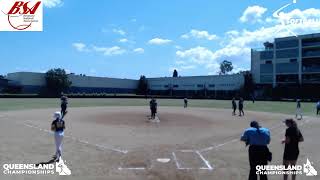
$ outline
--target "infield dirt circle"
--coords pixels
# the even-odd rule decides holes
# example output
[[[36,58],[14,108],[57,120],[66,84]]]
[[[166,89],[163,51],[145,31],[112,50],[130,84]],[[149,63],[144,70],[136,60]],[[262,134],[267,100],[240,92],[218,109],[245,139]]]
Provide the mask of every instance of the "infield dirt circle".
[[[285,126],[281,123],[283,119],[293,117],[289,115],[259,112],[245,112],[245,117],[231,116],[231,110],[206,108],[160,107],[158,111],[159,123],[148,123],[150,112],[148,107],[88,107],[86,108],[69,108],[66,118],[66,128],[63,149],[63,157],[73,174],[67,179],[125,179],[142,180],[146,179],[159,180],[175,179],[222,180],[229,180],[247,179],[249,168],[246,146],[239,139],[244,129],[248,127],[250,120],[257,120],[263,126],[271,129],[272,139],[270,148],[273,153],[273,164],[281,164],[282,160],[283,146],[280,142],[284,135]],[[40,110],[11,111],[0,113],[1,122],[0,133],[0,139],[2,143],[0,147],[1,163],[36,163],[48,161],[55,151],[54,141],[49,129],[53,114],[57,109],[44,109]],[[299,121],[300,128],[306,138],[304,145],[300,147],[300,163],[304,163],[307,158],[316,160],[320,159],[319,149],[320,143],[309,139],[319,137],[318,129],[320,125],[316,119],[307,116],[303,121]],[[31,175],[20,179],[61,179],[55,175],[39,176]],[[14,177],[5,176],[1,173],[0,179],[9,179]],[[270,179],[278,179],[282,176],[270,176]],[[160,162],[159,159],[165,159],[169,162]],[[300,179],[307,178],[302,175]]]

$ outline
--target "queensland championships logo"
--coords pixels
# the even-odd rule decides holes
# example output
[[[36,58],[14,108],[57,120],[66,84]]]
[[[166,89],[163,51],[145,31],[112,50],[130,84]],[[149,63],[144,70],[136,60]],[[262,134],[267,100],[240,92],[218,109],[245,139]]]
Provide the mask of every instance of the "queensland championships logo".
[[[42,22],[43,14],[43,10],[42,1],[40,0],[2,0],[4,1],[0,1],[0,31],[42,31],[43,27]]]

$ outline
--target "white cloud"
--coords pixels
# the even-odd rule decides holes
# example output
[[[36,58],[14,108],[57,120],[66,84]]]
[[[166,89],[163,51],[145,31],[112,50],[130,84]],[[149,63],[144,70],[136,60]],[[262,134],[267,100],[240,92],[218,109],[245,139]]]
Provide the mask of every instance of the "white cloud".
[[[184,50],[175,51],[177,59],[175,63],[176,67],[181,69],[182,66],[199,66],[205,68],[209,71],[209,74],[216,74],[219,70],[219,63],[224,60],[230,60],[234,66],[233,74],[243,70],[250,69],[250,60],[251,48],[259,48],[263,47],[263,43],[267,41],[273,42],[274,38],[290,36],[293,35],[282,26],[279,20],[272,17],[268,17],[263,21],[264,25],[268,25],[268,27],[262,27],[252,30],[246,30],[248,29],[226,31],[224,38],[221,38],[221,47],[215,50],[211,50],[205,47],[199,46]],[[306,18],[320,18],[320,9],[312,9],[300,10],[296,9],[287,13],[283,13],[284,17],[308,19]],[[306,34],[319,32],[320,24],[319,20],[318,23],[302,24],[293,24],[285,27],[298,34]]]
[[[194,69],[197,67],[194,65],[189,65],[185,66],[181,66],[180,69],[183,70],[187,70]]]
[[[148,43],[152,45],[161,45],[168,44],[172,42],[172,40],[167,39],[155,38],[148,41]]]
[[[238,72],[243,71],[250,70],[245,68],[240,67],[237,65],[233,65],[233,71],[232,69],[231,73],[240,73]]]
[[[141,54],[144,53],[144,49],[142,48],[137,48],[133,50],[133,52]]]
[[[176,45],[173,47],[179,50],[183,49],[180,45]]]
[[[290,19],[297,18],[303,19],[310,18],[319,18],[320,16],[320,9],[310,8],[311,9],[307,9],[303,11],[302,11],[299,9],[294,9],[293,11],[286,13],[282,12],[280,13],[280,17],[284,17],[284,18],[286,17]]]
[[[238,36],[239,34],[239,32],[235,30],[230,30],[232,31],[227,31],[226,34],[227,35],[231,37]]]
[[[71,45],[75,48],[76,48],[77,51],[81,52],[88,51],[87,46],[86,48],[86,44],[82,43],[74,43]]]
[[[187,60],[193,63],[200,64],[204,64],[208,63],[213,60],[215,56],[214,52],[204,47],[198,46],[199,47],[192,48],[184,51],[180,51],[180,50],[176,52],[176,56],[181,59],[189,59]]]
[[[242,13],[244,14],[240,17],[240,21],[244,23],[247,22],[253,23],[260,22],[261,22],[261,19],[263,15],[267,10],[268,9],[260,6],[254,5],[256,6],[251,6],[247,7],[247,9]]]
[[[119,40],[119,42],[124,43],[128,42],[128,39],[124,38],[123,38]]]
[[[175,62],[177,65],[182,65],[186,64],[186,62],[182,60],[179,60]]]
[[[61,6],[63,4],[61,0],[44,0],[42,1],[44,6],[48,8],[52,8],[57,6]]]
[[[77,51],[82,52],[94,52],[101,53],[106,56],[119,55],[123,54],[127,51],[126,50],[121,48],[117,46],[109,47],[105,47],[93,46],[95,45],[88,47],[86,44],[82,43],[73,43],[72,45]]]
[[[101,52],[102,53],[106,56],[120,55],[125,53],[126,51],[126,50],[119,47],[120,46],[106,47],[101,47],[93,46],[93,50],[97,52]]]
[[[122,36],[125,36],[126,34],[126,32],[124,30],[120,29],[114,29],[111,31]]]
[[[213,64],[208,64],[206,67],[209,71],[208,75],[215,75],[219,74],[220,68],[220,64],[218,63],[211,63]]]
[[[192,29],[189,33],[185,34],[182,35],[181,38],[186,39],[194,38],[197,39],[201,39],[214,40],[218,39],[218,36],[213,34],[209,34],[207,31],[203,31],[194,29]]]

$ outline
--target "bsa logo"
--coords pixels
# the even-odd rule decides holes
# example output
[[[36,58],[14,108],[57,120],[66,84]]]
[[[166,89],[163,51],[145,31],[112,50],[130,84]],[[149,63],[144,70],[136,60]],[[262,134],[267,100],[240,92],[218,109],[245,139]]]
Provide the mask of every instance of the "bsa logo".
[[[0,1],[0,31],[42,31],[43,29],[42,18],[43,20],[43,10],[42,1],[40,0],[4,0]]]

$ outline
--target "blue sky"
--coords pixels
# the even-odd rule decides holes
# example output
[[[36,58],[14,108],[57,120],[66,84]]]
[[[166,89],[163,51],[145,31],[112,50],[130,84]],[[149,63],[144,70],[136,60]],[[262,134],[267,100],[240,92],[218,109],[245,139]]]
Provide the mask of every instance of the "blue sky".
[[[63,68],[70,72],[87,75],[138,79],[142,74],[148,77],[171,76],[173,69],[177,68],[180,76],[217,74],[218,64],[225,59],[233,62],[235,67],[234,72],[241,70],[250,69],[250,48],[261,48],[264,41],[271,41],[275,37],[289,36],[289,32],[285,30],[277,32],[281,25],[281,18],[296,19],[317,19],[319,23],[299,24],[286,24],[294,33],[301,34],[320,32],[320,5],[319,0],[299,0],[284,10],[280,19],[273,17],[273,12],[285,5],[292,2],[292,0],[280,0],[276,1],[264,0],[234,0],[215,1],[211,0],[95,0],[89,1],[69,0],[44,0],[44,32],[0,32],[0,66],[0,74],[6,74],[11,72],[22,71],[44,72],[51,68]]]

